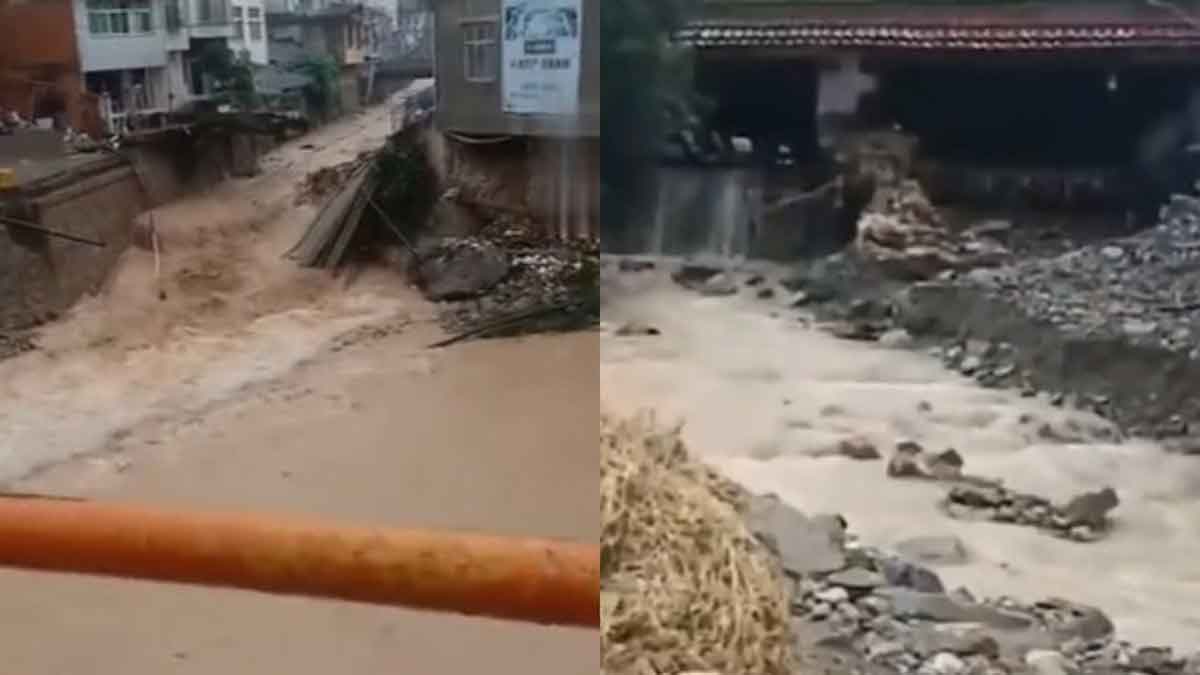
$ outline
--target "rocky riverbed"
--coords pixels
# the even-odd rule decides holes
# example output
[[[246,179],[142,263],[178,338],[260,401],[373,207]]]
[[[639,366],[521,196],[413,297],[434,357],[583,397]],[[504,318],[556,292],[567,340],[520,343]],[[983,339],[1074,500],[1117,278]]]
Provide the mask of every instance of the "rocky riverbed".
[[[1099,609],[1055,597],[1027,603],[1010,598],[977,598],[966,588],[949,589],[930,565],[954,566],[966,563],[969,555],[965,543],[953,536],[918,537],[899,542],[892,552],[861,544],[840,515],[805,515],[773,495],[756,497],[749,518],[753,531],[778,553],[782,566],[794,582],[792,595],[793,627],[802,661],[821,656],[823,651],[839,652],[858,661],[859,670],[873,667],[882,672],[939,675],[1034,673],[1041,675],[1140,673],[1147,675],[1191,675],[1200,672],[1200,654],[1180,654],[1168,647],[1133,645],[1117,638],[1112,621]]]

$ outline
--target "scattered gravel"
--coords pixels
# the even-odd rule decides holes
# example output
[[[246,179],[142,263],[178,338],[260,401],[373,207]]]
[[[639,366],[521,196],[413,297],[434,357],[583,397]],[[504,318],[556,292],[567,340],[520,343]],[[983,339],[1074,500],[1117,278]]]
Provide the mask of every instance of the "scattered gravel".
[[[1163,210],[1160,225],[1132,236],[1085,246],[1056,257],[1026,259],[999,271],[966,274],[961,283],[983,289],[990,294],[1015,304],[1031,317],[1050,323],[1066,333],[1119,338],[1137,344],[1187,353],[1192,359],[1200,356],[1200,274],[1200,198],[1177,196]]]

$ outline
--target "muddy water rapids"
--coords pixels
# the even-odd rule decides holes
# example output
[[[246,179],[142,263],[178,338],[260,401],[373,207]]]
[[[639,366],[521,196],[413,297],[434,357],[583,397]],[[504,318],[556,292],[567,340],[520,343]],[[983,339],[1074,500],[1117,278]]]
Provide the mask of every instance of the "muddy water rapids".
[[[476,342],[430,352],[425,346],[441,337],[429,305],[406,288],[395,271],[376,269],[347,276],[300,269],[280,256],[300,235],[317,206],[297,203],[297,187],[307,173],[378,146],[390,131],[387,109],[376,108],[338,122],[270,153],[260,177],[233,181],[155,212],[164,247],[159,266],[148,251],[130,249],[106,287],[43,332],[40,350],[0,363],[0,481],[9,489],[187,507],[320,516],[350,522],[594,540],[598,537],[596,459],[598,338],[594,333]],[[598,666],[595,631],[558,629],[360,605],[178,586],[0,570],[0,596],[11,620],[0,638],[6,670],[23,673],[347,673],[446,672],[595,673]]]
[[[620,413],[653,406],[665,422],[683,420],[685,436],[693,450],[756,492],[774,492],[805,512],[840,512],[865,543],[884,547],[915,535],[957,535],[970,551],[970,563],[938,570],[950,587],[965,586],[980,597],[1006,595],[1028,601],[1057,596],[1100,607],[1112,617],[1121,636],[1136,643],[1194,649],[1200,641],[1200,465],[1196,459],[1171,456],[1152,443],[1054,444],[1037,438],[1040,423],[1102,425],[1104,420],[1055,408],[1047,402],[1020,398],[1017,393],[982,389],[972,381],[945,371],[937,360],[924,354],[838,340],[797,321],[797,310],[753,298],[748,290],[738,297],[707,298],[678,289],[661,271],[605,274],[601,378],[603,405]],[[1122,498],[1114,531],[1105,541],[1086,545],[1059,540],[1023,527],[951,520],[936,508],[942,492],[934,485],[906,483],[885,477],[883,462],[858,462],[826,453],[838,440],[853,435],[866,435],[885,453],[900,439],[915,439],[931,449],[958,448],[970,473],[1002,479],[1011,487],[1060,499],[1107,484],[1116,488]],[[658,327],[661,336],[616,337],[611,330],[631,320]]]

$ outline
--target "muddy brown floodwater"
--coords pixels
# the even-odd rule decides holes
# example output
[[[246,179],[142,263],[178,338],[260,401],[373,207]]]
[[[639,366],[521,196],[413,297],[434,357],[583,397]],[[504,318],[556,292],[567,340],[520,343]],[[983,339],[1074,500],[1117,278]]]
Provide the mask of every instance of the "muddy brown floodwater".
[[[168,300],[157,300],[149,253],[131,250],[106,292],[83,303],[47,334],[43,351],[0,363],[0,477],[13,489],[179,506],[313,515],[367,524],[451,528],[507,534],[598,540],[598,335],[590,333],[477,342],[433,352],[424,347],[439,336],[431,309],[383,269],[365,273],[352,284],[279,260],[312,210],[293,206],[295,184],[310,169],[343,160],[387,135],[386,111],[373,110],[304,138],[316,151],[286,145],[269,158],[265,174],[162,209],[158,221],[167,248],[162,264]],[[596,673],[598,636],[594,631],[550,628],[370,606],[241,592],[0,570],[0,599],[10,619],[0,637],[6,670],[27,675],[96,672],[140,674],[210,673]]]
[[[605,405],[621,413],[654,406],[666,421],[684,420],[684,437],[695,451],[755,492],[774,493],[808,513],[842,513],[865,543],[886,548],[909,537],[955,534],[970,551],[970,564],[937,570],[951,587],[963,585],[981,597],[1007,595],[1025,601],[1059,597],[1100,607],[1112,617],[1121,637],[1142,645],[1171,645],[1187,653],[1200,641],[1200,575],[1195,564],[1200,552],[1200,464],[1194,458],[1169,455],[1154,443],[1052,443],[1037,436],[1038,425],[1105,425],[1106,421],[1005,391],[982,389],[973,380],[945,371],[938,360],[926,355],[837,339],[802,324],[782,299],[775,304],[754,300],[750,290],[731,298],[707,298],[681,290],[657,271],[634,274],[607,273],[602,320],[612,329],[631,321],[658,327],[661,336],[618,337],[607,331],[602,339],[601,389]],[[831,446],[852,435],[864,435],[886,453],[900,439],[913,439],[932,449],[957,448],[971,473],[1003,479],[1009,486],[1059,500],[1109,484],[1121,494],[1114,532],[1104,541],[1084,545],[1053,538],[1028,528],[948,519],[938,508],[939,486],[887,479],[882,461],[862,462],[827,455]]]

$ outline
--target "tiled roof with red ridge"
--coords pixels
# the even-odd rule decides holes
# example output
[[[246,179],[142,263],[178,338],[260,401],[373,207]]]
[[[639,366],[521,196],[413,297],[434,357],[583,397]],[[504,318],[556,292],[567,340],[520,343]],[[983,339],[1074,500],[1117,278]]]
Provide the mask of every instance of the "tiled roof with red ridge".
[[[676,34],[677,41],[701,48],[763,47],[989,51],[1052,51],[1072,49],[1177,49],[1200,50],[1200,12],[1195,19],[1172,6],[1099,2],[1002,5],[836,4],[727,4],[708,12]]]

